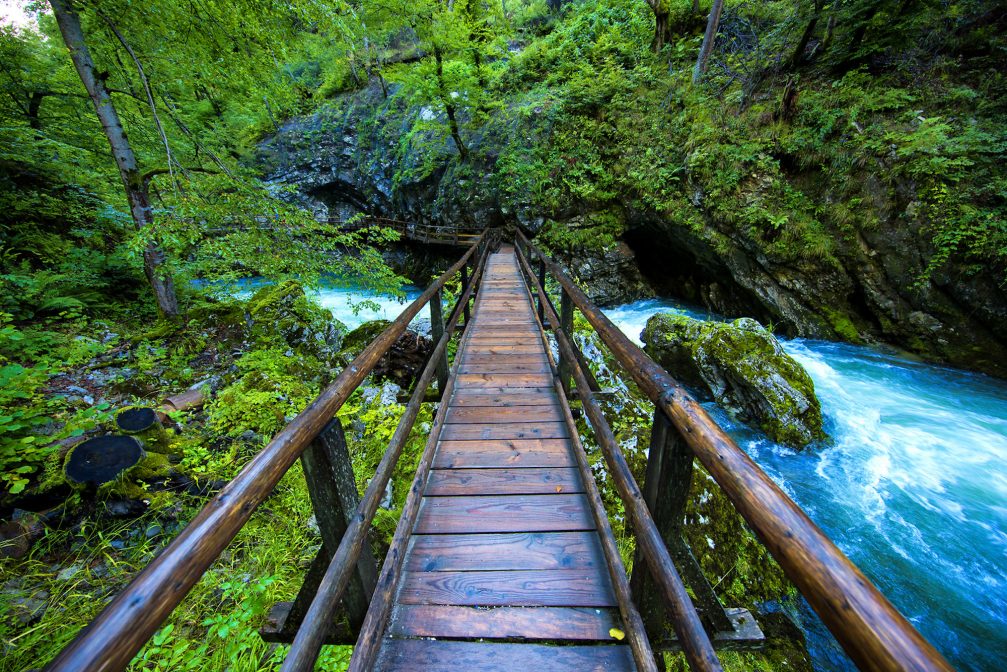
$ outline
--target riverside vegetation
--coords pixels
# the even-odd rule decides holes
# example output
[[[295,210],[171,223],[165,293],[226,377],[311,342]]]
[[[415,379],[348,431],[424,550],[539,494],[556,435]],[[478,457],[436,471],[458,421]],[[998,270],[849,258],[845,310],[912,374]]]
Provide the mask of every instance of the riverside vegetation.
[[[285,422],[305,406],[376,329],[349,334],[304,293],[324,277],[394,294],[404,282],[382,257],[397,235],[374,227],[348,234],[314,216],[373,214],[413,221],[523,228],[573,267],[594,297],[610,303],[666,291],[726,315],[750,315],[786,334],[893,343],[926,357],[1003,375],[1007,370],[1007,224],[1006,12],[994,2],[917,0],[702,3],[690,1],[329,2],[56,0],[20,3],[28,24],[0,27],[0,517],[3,521],[0,566],[0,670],[43,667]],[[320,541],[297,465],[133,663],[133,670],[267,670],[276,668],[284,650],[262,643],[256,632],[271,604],[292,597]],[[771,639],[765,652],[726,654],[731,669],[811,669],[800,633],[783,615],[795,591],[702,470],[697,472],[688,515],[688,539],[725,603],[757,612]],[[63,479],[63,460],[78,440],[113,430],[118,409],[160,401],[199,382],[210,391],[205,407],[169,414],[166,459],[99,490],[72,487]],[[401,413],[392,384],[374,378],[342,408],[359,487],[367,484]],[[639,393],[623,386],[581,323],[580,337],[604,386],[622,389],[606,409],[641,481],[651,414]],[[390,537],[431,416],[425,407],[376,523],[376,550]],[[633,537],[600,466],[602,488],[628,566],[633,562]],[[235,280],[254,275],[274,283],[243,300],[228,294]],[[342,669],[350,650],[327,646],[321,668]],[[719,19],[719,35],[700,51],[711,10]]]

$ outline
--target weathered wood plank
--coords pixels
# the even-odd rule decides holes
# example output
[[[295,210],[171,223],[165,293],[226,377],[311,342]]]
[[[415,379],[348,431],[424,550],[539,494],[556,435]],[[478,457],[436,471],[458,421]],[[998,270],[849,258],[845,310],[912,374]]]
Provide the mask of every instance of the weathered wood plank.
[[[493,356],[497,355],[508,356],[517,356],[540,355],[544,356],[545,352],[545,348],[539,339],[529,343],[505,344],[481,344],[479,340],[474,338],[467,344],[463,356],[467,357],[476,356]]]
[[[584,496],[579,494],[553,494],[549,495],[514,495],[423,498],[414,529],[415,534],[444,534],[494,532],[536,532],[593,530],[595,526]]]
[[[538,672],[610,672],[635,669],[629,646],[622,645],[602,646],[597,645],[556,647],[546,645],[511,643],[485,643],[387,638],[379,655],[375,669],[381,672],[422,670],[426,672],[512,672],[517,669]]]
[[[493,570],[473,572],[408,572],[404,574],[398,600],[400,604],[428,604],[486,606],[561,606],[608,607],[617,605],[607,574],[596,570],[554,570],[544,571],[530,570],[498,571]]]
[[[605,562],[597,535],[593,532],[525,533],[436,535],[413,535],[412,543],[406,557],[404,567],[407,571],[431,571],[592,569],[605,570]]]
[[[481,374],[504,373],[541,373],[546,374],[551,371],[549,364],[544,361],[532,363],[513,362],[487,363],[483,362],[469,363],[463,361],[460,364],[458,370],[460,374]]]
[[[455,395],[451,400],[451,408],[462,407],[495,407],[499,408],[514,407],[529,407],[541,405],[549,405],[558,403],[558,396],[546,394],[494,393],[484,395],[485,390],[473,388],[468,393],[461,395]],[[514,392],[523,391],[545,390],[549,388],[520,388]]]
[[[517,406],[513,407],[499,406],[458,406],[452,403],[446,414],[445,419],[445,424],[498,424],[520,422],[559,422],[565,420],[562,411],[558,404],[550,404],[539,401],[532,407]]]
[[[461,424],[443,425],[440,435],[441,440],[496,440],[569,438],[569,429],[565,423],[555,422],[519,423],[515,422],[501,425],[493,424]]]
[[[421,637],[550,640],[614,641],[608,630],[621,627],[621,621],[613,610],[605,608],[563,607],[541,607],[533,608],[505,606],[487,609],[464,606],[403,604],[399,606],[392,618],[391,634],[396,636]]]
[[[488,364],[535,364],[548,365],[549,361],[543,348],[536,351],[524,353],[516,353],[512,352],[498,353],[489,352],[475,348],[467,348],[465,352],[459,356],[459,361],[465,365]]]
[[[552,374],[500,374],[457,374],[457,383],[458,387],[509,388],[517,388],[552,387]]]
[[[549,467],[572,466],[576,463],[566,439],[546,439],[542,440],[451,441],[442,441],[439,445],[433,464],[433,468],[465,468],[472,467],[495,468],[524,467]]]
[[[463,469],[452,468],[431,471],[427,482],[425,496],[449,496],[472,495],[583,493],[584,488],[577,470],[570,468],[541,468]]]

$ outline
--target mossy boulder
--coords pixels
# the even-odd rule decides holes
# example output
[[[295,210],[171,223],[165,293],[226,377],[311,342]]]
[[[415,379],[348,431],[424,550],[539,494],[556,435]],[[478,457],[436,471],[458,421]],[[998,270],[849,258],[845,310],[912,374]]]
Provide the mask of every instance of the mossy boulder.
[[[250,336],[254,341],[272,343],[283,342],[298,353],[311,355],[323,362],[331,362],[338,351],[347,328],[333,317],[330,311],[323,309],[307,297],[301,284],[293,279],[274,285],[265,287],[256,292],[247,304],[248,315],[251,322]]]
[[[343,339],[342,348],[342,353],[348,360],[357,356],[363,349],[386,329],[392,324],[387,320],[374,320],[366,322],[347,334]]]
[[[743,318],[727,323],[701,321],[683,315],[660,313],[649,320],[642,335],[648,354],[684,383],[722,403],[744,421],[755,423],[777,442],[798,448],[825,437],[820,404],[815,394],[813,381],[800,364],[786,353],[776,338],[754,319]]]
[[[391,380],[404,389],[408,389],[420,374],[434,346],[432,339],[424,337],[411,330],[406,330],[396,341],[389,350],[375,366],[372,372],[376,380]],[[392,324],[386,320],[376,320],[365,323],[348,334],[344,339],[341,355],[347,363],[354,358],[387,328]]]

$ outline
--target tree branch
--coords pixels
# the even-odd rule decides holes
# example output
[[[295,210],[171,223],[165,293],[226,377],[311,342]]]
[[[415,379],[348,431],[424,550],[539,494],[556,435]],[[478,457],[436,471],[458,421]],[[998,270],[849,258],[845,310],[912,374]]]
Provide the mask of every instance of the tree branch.
[[[140,61],[131,47],[113,22],[100,10],[95,9],[96,14],[104,21],[134,62],[144,88],[155,125],[165,147],[168,171],[177,187],[177,181],[171,168],[173,160],[169,143],[157,113],[156,107],[149,83]]]

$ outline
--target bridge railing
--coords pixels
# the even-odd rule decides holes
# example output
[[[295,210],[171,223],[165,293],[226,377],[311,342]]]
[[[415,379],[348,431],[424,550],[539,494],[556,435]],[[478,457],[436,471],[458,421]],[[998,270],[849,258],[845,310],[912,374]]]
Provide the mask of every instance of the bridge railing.
[[[671,614],[677,636],[692,669],[713,670],[721,668],[692,606],[676,567],[687,575],[695,569],[689,550],[676,540],[666,549],[668,537],[679,539],[694,457],[699,460],[859,668],[865,670],[952,670],[948,663],[811,520],[712,419],[678,382],[619,330],[554,261],[517,232],[518,258],[538,298],[539,319],[551,324],[560,350],[559,375],[568,392],[572,378],[634,529],[644,559]],[[597,385],[573,339],[573,309],[579,310],[617,361],[656,406],[644,488],[638,486],[598,403]],[[713,593],[704,595],[703,577],[688,576],[708,629],[716,630],[725,620]],[[557,312],[545,290],[548,275],[560,286],[560,308]],[[663,513],[662,530],[653,519]]]
[[[279,433],[196,516],[180,534],[48,665],[47,670],[65,672],[123,670],[222,552],[297,459],[301,458],[324,544],[292,609],[300,606],[298,639],[296,660],[288,660],[283,669],[311,669],[333,621],[331,616],[353,577],[368,579],[361,570],[366,534],[434,376],[443,394],[446,382],[447,345],[472,298],[493,241],[484,231],[455,264],[436,280],[338,375],[333,383]],[[405,331],[409,323],[429,303],[435,344],[386,452],[362,498],[358,500],[350,471],[349,493],[336,491],[341,469],[347,468],[348,458],[335,414]],[[446,284],[460,272],[462,291],[446,321],[442,312],[442,295]],[[374,587],[373,574],[361,597],[365,611]],[[332,509],[338,509],[348,522],[335,521]]]

